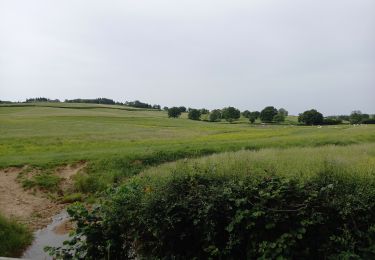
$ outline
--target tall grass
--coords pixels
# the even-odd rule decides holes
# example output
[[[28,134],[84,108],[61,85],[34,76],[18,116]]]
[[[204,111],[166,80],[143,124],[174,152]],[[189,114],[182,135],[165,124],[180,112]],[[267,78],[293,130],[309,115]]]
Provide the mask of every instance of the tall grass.
[[[16,257],[21,255],[24,248],[26,248],[31,242],[33,237],[31,231],[24,226],[16,222],[16,221],[5,218],[4,216],[0,214],[0,256],[7,257]]]
[[[298,147],[283,149],[271,148],[254,151],[243,150],[236,152],[227,152],[195,159],[187,159],[162,165],[145,170],[141,175],[150,178],[160,178],[175,174],[205,174],[239,176],[280,175],[286,177],[291,177],[308,180],[327,170],[327,168],[334,168],[335,172],[344,176],[351,176],[354,178],[360,178],[368,180],[375,180],[375,144],[362,144],[358,145],[340,146],[331,145],[319,147]]]

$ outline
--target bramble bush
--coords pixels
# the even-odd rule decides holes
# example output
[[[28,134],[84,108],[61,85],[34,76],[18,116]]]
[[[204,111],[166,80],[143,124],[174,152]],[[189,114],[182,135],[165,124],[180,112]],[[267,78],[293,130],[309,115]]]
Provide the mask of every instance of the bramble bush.
[[[239,176],[235,174],[221,175],[210,172],[185,173],[177,172],[158,178],[141,175],[133,178],[121,187],[108,191],[104,203],[90,211],[77,203],[68,210],[77,224],[76,232],[63,248],[48,248],[56,258],[99,259],[131,259],[135,258],[188,259],[286,259],[344,259],[373,259],[375,255],[375,181],[348,175],[341,175],[328,165],[325,171],[310,179],[280,176],[269,172],[263,175]]]

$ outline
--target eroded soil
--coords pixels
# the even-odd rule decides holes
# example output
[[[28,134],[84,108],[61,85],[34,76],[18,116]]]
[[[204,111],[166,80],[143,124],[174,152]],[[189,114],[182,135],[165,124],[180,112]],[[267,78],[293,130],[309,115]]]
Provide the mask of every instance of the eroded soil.
[[[15,219],[25,224],[34,230],[42,228],[51,222],[51,217],[60,212],[66,205],[57,202],[57,201],[50,198],[48,193],[38,190],[25,190],[17,179],[18,174],[22,172],[24,168],[17,168],[14,167],[0,170],[0,212],[7,217]],[[72,183],[72,177],[85,167],[87,163],[81,162],[73,165],[62,166],[55,169],[54,175],[55,174],[63,179],[61,183],[62,189],[67,189]]]

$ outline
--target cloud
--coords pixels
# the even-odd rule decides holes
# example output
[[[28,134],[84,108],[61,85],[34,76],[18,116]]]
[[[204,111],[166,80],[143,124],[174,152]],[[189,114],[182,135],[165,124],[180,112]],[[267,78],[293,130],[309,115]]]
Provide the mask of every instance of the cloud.
[[[52,98],[107,97],[121,101],[137,99],[169,106],[174,105],[215,108],[231,105],[244,109],[260,109],[267,105],[283,106],[294,114],[313,107],[327,114],[348,113],[354,109],[375,113],[375,74],[375,2],[371,0],[294,1],[290,0],[222,1],[114,1],[107,3],[101,1],[14,1],[0,2],[0,99],[20,100],[35,96],[47,96]]]

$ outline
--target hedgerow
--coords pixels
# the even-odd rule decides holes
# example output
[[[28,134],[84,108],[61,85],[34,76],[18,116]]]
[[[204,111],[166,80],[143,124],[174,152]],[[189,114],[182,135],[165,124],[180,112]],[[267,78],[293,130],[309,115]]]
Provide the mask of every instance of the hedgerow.
[[[233,174],[221,175],[205,172],[189,173],[175,172],[163,178],[154,178],[147,176],[139,176],[132,179],[122,186],[108,192],[106,199],[99,207],[89,210],[77,203],[68,210],[77,224],[76,234],[61,248],[49,248],[50,252],[59,258],[98,259],[130,259],[134,258],[171,259],[309,259],[313,258],[322,259],[362,258],[371,259],[375,257],[375,184],[373,179],[357,178],[351,175],[344,175],[328,164],[326,170],[307,180],[270,173],[255,176]]]

